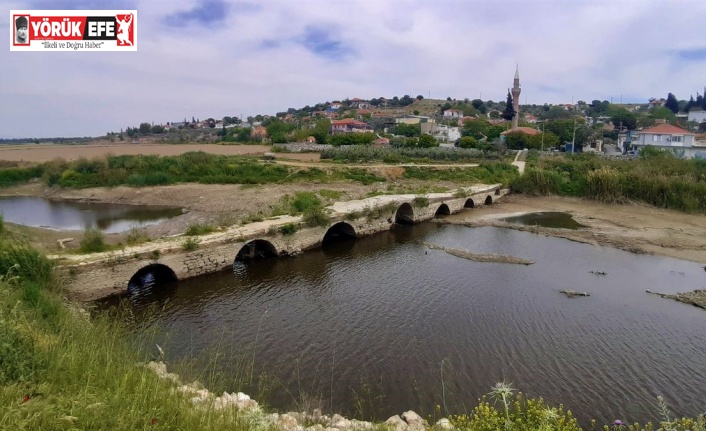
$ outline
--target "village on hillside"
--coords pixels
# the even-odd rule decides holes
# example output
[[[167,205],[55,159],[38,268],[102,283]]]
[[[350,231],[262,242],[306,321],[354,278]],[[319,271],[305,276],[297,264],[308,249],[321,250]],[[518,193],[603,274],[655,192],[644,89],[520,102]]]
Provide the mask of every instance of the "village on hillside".
[[[505,101],[473,99],[429,99],[422,96],[382,97],[369,99],[355,98],[329,101],[298,109],[292,108],[274,115],[259,115],[246,117],[226,116],[221,119],[210,118],[202,120],[195,117],[161,124],[145,123],[116,132],[107,133],[109,142],[122,141],[136,143],[153,141],[288,144],[291,151],[314,149],[311,145],[338,145],[367,144],[375,146],[414,147],[476,148],[481,150],[502,149],[535,149],[543,151],[592,152],[613,155],[635,155],[641,147],[648,146],[674,151],[679,158],[706,158],[706,102],[702,94],[680,102],[670,92],[666,98],[651,98],[643,103],[614,103],[598,100],[556,105],[520,105],[521,84],[518,69]]]

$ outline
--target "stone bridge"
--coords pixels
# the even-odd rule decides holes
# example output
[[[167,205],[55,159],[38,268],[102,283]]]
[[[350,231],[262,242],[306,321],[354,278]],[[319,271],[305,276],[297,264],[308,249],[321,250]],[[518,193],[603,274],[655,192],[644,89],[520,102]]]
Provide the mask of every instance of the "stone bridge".
[[[300,216],[281,216],[198,237],[195,249],[189,250],[184,236],[158,239],[142,245],[127,247],[121,250],[87,255],[67,255],[53,256],[66,276],[69,293],[76,299],[87,301],[125,292],[140,285],[147,278],[157,282],[166,282],[189,278],[232,268],[235,262],[261,257],[291,256],[318,247],[327,242],[348,238],[357,238],[388,230],[396,223],[418,223],[438,216],[456,213],[464,209],[491,204],[507,192],[498,185],[466,187],[447,193],[384,195],[353,201],[339,202],[327,208],[331,220],[326,227],[307,227]],[[282,225],[297,225],[296,233],[282,234]]]

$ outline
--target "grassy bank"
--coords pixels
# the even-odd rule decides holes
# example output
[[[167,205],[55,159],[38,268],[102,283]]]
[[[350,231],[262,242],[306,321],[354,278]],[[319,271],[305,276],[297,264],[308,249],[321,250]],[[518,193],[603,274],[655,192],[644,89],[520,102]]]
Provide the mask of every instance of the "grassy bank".
[[[226,156],[209,154],[204,152],[191,152],[176,156],[128,155],[91,159],[81,159],[71,162],[58,159],[30,167],[0,169],[0,187],[22,183],[32,179],[40,179],[48,186],[57,185],[70,188],[109,187],[124,185],[138,187],[164,185],[189,182],[208,184],[263,184],[297,182],[315,182],[322,183],[349,180],[368,184],[375,181],[384,180],[366,171],[359,169],[340,169],[328,171],[316,168],[302,169],[260,162],[257,158],[244,156]]]
[[[510,183],[513,191],[535,195],[553,194],[567,196],[584,197],[607,203],[624,203],[632,201],[639,201],[658,207],[697,213],[706,213],[706,160],[683,160],[662,152],[649,151],[636,160],[613,160],[591,155],[581,155],[546,158],[539,159],[526,169],[525,174]]]
[[[39,253],[4,235],[0,238],[0,360],[0,430],[49,430],[94,429],[127,430],[150,429],[216,430],[248,428],[235,410],[198,410],[193,408],[187,396],[170,390],[171,386],[157,378],[155,372],[135,364],[149,360],[150,354],[129,344],[121,326],[110,315],[102,315],[89,320],[87,313],[68,306],[61,298],[51,263]]]

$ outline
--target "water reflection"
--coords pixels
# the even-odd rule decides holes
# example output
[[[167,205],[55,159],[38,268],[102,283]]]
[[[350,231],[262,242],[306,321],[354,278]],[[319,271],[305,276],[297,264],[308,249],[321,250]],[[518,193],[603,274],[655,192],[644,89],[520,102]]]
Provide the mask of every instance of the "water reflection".
[[[182,214],[182,210],[178,208],[169,208],[118,204],[90,203],[83,202],[50,200],[36,197],[0,197],[0,211],[3,215],[5,221],[22,225],[60,230],[81,230],[87,227],[97,227],[106,233],[113,233],[125,231],[134,225],[146,225],[155,224],[165,220]]]
[[[505,222],[516,224],[537,226],[553,228],[578,229],[586,226],[579,223],[573,219],[571,214],[562,212],[537,212],[535,213],[530,213],[517,216],[508,217],[503,219]]]
[[[655,397],[662,394],[676,415],[695,415],[703,411],[706,389],[706,312],[644,293],[646,288],[667,292],[690,290],[703,287],[703,269],[697,264],[666,258],[640,255],[507,229],[426,224],[405,226],[351,242],[347,241],[291,258],[244,261],[234,275],[228,271],[179,282],[175,289],[156,295],[154,301],[169,299],[162,313],[149,317],[170,335],[161,343],[171,360],[216,348],[227,353],[218,366],[230,377],[242,372],[233,358],[247,350],[255,360],[255,374],[266,373],[277,378],[277,387],[268,394],[269,404],[286,412],[307,394],[318,396],[328,409],[360,416],[354,407],[364,393],[370,394],[363,417],[383,419],[411,408],[426,417],[441,401],[442,382],[447,406],[452,413],[463,413],[497,381],[507,381],[531,396],[542,396],[553,404],[562,403],[584,421],[593,417],[606,424],[617,418],[643,421],[655,418]],[[534,259],[534,266],[473,262],[425,247],[424,242],[481,253],[505,254]],[[568,299],[556,291],[567,288],[592,293],[588,298]],[[258,395],[255,386],[238,388]],[[596,277],[591,270],[602,270],[608,275]]]

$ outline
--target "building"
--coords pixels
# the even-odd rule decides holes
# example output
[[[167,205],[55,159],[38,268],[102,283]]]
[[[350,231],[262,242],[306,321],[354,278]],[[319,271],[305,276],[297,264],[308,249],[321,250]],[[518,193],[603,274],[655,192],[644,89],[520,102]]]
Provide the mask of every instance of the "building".
[[[342,104],[340,101],[333,101],[330,106],[330,109],[335,110],[337,110],[341,108]]]
[[[701,110],[697,111],[693,110],[695,111],[690,111],[688,114],[688,121],[695,121],[693,122],[701,123],[706,121],[706,110]]]
[[[656,98],[650,98],[648,103],[649,107],[649,108],[660,107],[664,106],[666,102],[667,101],[663,98],[658,99]]]
[[[398,124],[402,123],[407,124],[416,124],[420,123],[435,122],[430,117],[414,115],[403,115],[403,116],[395,118],[395,123]]]
[[[251,129],[251,137],[255,139],[264,139],[268,137],[267,130],[266,128],[260,125],[256,126]]]
[[[520,85],[519,72],[519,65],[517,65],[516,72],[514,78],[513,87],[511,91],[512,96],[513,100],[513,107],[515,114],[512,119],[512,128],[513,130],[518,128],[519,112],[519,99],[521,91]]]
[[[443,116],[444,119],[457,119],[463,117],[463,112],[462,110],[454,109],[448,109],[444,111]]]
[[[702,158],[706,158],[706,148],[695,140],[696,135],[682,128],[668,124],[662,124],[642,131],[631,132],[629,142],[629,150],[637,151],[646,146],[652,146],[664,150],[669,150],[674,151],[677,156],[684,158],[690,158],[695,157]]]
[[[331,121],[331,134],[349,133],[360,132],[368,132],[372,131],[372,127],[369,125],[363,122],[349,118],[339,120],[335,120]]]
[[[501,133],[501,138],[508,134],[517,132],[524,133],[528,135],[533,136],[539,134],[540,132],[539,130],[529,127],[517,127],[509,130],[507,130]]]

